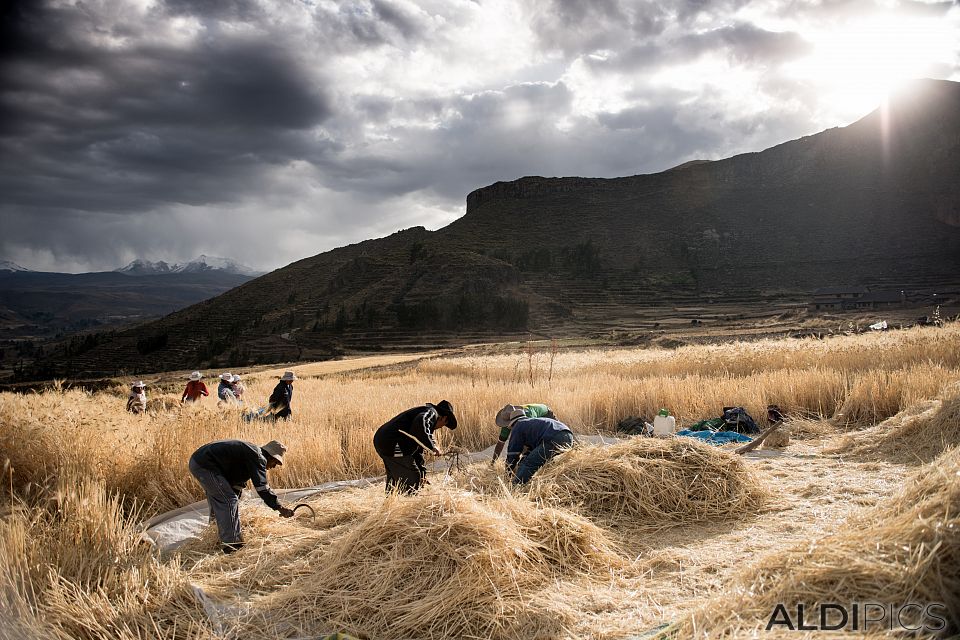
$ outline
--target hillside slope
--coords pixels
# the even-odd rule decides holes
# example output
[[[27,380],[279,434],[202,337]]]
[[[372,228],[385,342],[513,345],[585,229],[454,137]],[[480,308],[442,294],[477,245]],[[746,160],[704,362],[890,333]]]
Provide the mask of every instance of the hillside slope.
[[[894,99],[885,113],[878,110],[848,127],[832,129],[762,151],[711,162],[692,162],[657,174],[608,179],[527,177],[482,188],[468,195],[466,215],[435,233],[418,227],[307,258],[132,332],[118,334],[81,353],[59,354],[46,367],[65,374],[191,367],[210,362],[239,364],[322,356],[340,349],[378,349],[466,342],[495,335],[569,335],[631,325],[639,309],[706,302],[720,298],[742,301],[806,295],[819,285],[932,286],[960,282],[960,111],[960,83],[927,80]],[[147,334],[166,346],[146,353],[136,345]]]

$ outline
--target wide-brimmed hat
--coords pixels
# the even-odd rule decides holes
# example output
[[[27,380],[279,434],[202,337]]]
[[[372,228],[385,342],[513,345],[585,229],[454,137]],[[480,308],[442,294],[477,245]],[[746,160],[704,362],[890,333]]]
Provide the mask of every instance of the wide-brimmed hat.
[[[200,371],[195,371],[190,374],[189,379],[193,381],[197,381],[202,379],[202,375]]]
[[[294,381],[298,379],[295,375],[293,371],[286,371],[280,379],[282,381]]]
[[[232,382],[234,378],[232,374],[228,372],[226,373],[220,374],[219,378],[227,382]]]
[[[137,381],[133,383],[132,383],[131,387],[134,388],[145,388],[146,384],[142,381]]]
[[[283,457],[287,450],[287,448],[280,442],[274,440],[261,447],[261,449],[265,455],[267,455],[276,460],[278,464],[283,465]]]
[[[446,427],[450,429],[455,429],[457,426],[457,421],[452,404],[448,400],[443,400],[435,405],[438,415],[447,417]]]
[[[495,417],[495,423],[497,427],[506,428],[510,426],[511,416],[515,414],[516,411],[524,411],[519,407],[511,404],[507,404],[501,409],[497,413]]]

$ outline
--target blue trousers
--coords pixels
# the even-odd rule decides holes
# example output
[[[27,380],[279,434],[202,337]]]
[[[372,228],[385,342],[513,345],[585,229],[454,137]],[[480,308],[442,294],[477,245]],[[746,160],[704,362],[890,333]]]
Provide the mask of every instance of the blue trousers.
[[[243,545],[239,515],[239,497],[238,493],[223,476],[216,472],[200,466],[192,457],[189,462],[189,470],[202,486],[206,495],[211,517],[217,523],[219,539],[223,550],[227,552],[238,549]]]
[[[561,450],[568,448],[575,442],[572,432],[568,430],[551,432],[534,448],[521,459],[517,467],[513,480],[513,484],[526,484],[531,478],[547,461]]]

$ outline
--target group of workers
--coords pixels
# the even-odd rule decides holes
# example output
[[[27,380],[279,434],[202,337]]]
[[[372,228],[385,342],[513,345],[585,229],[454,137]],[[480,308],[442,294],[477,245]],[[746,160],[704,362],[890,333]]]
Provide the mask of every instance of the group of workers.
[[[258,419],[288,419],[292,414],[291,405],[293,394],[293,382],[297,379],[293,371],[286,371],[280,379],[269,398],[267,407],[254,412]],[[242,405],[246,389],[241,376],[226,372],[218,376],[220,381],[217,389],[218,405]],[[189,375],[187,383],[180,400],[181,404],[198,402],[201,398],[209,396],[209,392],[203,380],[203,374],[199,371],[194,371]],[[147,408],[146,386],[143,380],[132,383],[125,410],[135,414],[145,413]]]
[[[189,470],[205,490],[211,519],[217,523],[221,548],[226,554],[243,547],[239,516],[239,500],[244,486],[250,480],[264,503],[284,517],[291,517],[294,511],[282,504],[267,482],[267,470],[283,464],[286,447],[278,441],[272,441],[261,447],[241,440],[225,440],[202,445],[189,459]],[[444,455],[433,436],[439,428],[457,429],[458,421],[452,404],[445,399],[435,404],[429,403],[406,410],[379,427],[373,437],[374,448],[382,460],[386,474],[386,491],[407,494],[414,493],[428,483],[424,454],[427,450],[438,456]],[[497,412],[494,421],[500,432],[490,464],[495,464],[506,444],[506,466],[515,485],[524,484],[552,457],[574,444],[574,435],[567,425],[558,420],[550,408],[544,404],[507,405]],[[292,384],[288,384],[287,402],[292,396]],[[289,383],[294,379],[291,371]]]

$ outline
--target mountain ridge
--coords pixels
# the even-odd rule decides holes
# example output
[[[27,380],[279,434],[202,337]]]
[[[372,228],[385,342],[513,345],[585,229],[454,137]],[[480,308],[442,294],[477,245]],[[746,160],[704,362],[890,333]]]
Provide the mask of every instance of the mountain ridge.
[[[136,336],[123,332],[82,356],[54,362],[70,371],[99,371],[106,367],[185,368],[208,362],[250,363],[319,357],[340,351],[460,344],[494,337],[591,335],[618,330],[647,330],[669,320],[672,308],[714,305],[719,300],[775,308],[783,298],[801,302],[815,288],[833,285],[937,285],[960,282],[960,228],[946,222],[960,217],[960,84],[944,81],[918,82],[916,97],[894,97],[885,115],[878,109],[852,124],[727,159],[690,163],[653,174],[612,178],[530,176],[486,186],[467,194],[465,215],[436,232],[417,227],[308,257],[139,329],[164,340],[165,347],[145,355],[136,351]]]

